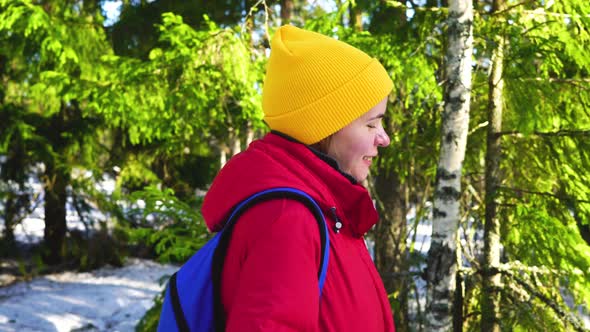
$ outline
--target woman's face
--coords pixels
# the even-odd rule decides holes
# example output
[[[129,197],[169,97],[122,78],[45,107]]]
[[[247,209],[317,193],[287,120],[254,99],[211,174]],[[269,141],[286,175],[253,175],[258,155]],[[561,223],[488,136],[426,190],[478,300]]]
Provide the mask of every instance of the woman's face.
[[[327,146],[326,153],[337,161],[341,170],[353,176],[357,181],[362,182],[367,178],[372,161],[378,154],[377,147],[385,147],[389,145],[390,140],[383,127],[382,121],[386,108],[387,98],[384,98],[381,102],[357,119],[334,134],[332,136]]]

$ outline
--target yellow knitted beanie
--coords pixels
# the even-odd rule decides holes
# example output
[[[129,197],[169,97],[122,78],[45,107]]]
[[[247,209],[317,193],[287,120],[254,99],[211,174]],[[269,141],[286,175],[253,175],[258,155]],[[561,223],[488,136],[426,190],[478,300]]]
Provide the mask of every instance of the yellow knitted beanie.
[[[363,52],[345,43],[326,36],[287,25],[279,28],[275,33],[271,42],[271,52],[268,64],[263,88],[262,105],[265,114],[264,119],[271,129],[284,133],[306,144],[313,144],[343,128],[376,105],[391,92],[393,83],[383,66],[375,59]]]

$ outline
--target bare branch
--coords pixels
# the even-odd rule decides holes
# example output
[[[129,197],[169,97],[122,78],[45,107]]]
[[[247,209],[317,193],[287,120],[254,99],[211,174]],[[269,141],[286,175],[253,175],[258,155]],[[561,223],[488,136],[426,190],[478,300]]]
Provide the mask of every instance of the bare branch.
[[[537,298],[542,302],[553,310],[559,317],[563,317],[576,331],[583,332],[587,331],[582,325],[578,318],[573,315],[570,311],[565,310],[557,303],[544,294],[539,291],[530,285],[525,281],[516,276],[516,275],[508,270],[502,271],[501,272],[510,278],[514,280],[521,286],[531,295]]]
[[[527,15],[532,17],[537,16],[546,16],[564,18],[581,18],[585,17],[586,18],[590,18],[590,15],[569,14],[561,13],[547,11],[543,8],[541,7],[534,10],[524,10],[524,13],[529,14]]]
[[[590,91],[590,78],[551,78],[534,77],[530,78],[520,78],[521,81],[530,81],[545,82],[563,84],[568,84],[580,89],[587,91]]]
[[[535,1],[525,0],[508,7],[502,10],[496,11],[491,15],[493,16],[497,16],[502,15],[505,13],[509,12],[513,9],[524,5],[528,3],[534,2]]]
[[[550,78],[534,77],[536,78],[523,79],[525,80],[546,81],[558,83],[590,83],[590,78]]]
[[[511,187],[505,186],[498,186],[498,189],[501,190],[512,191],[521,194],[523,193],[543,196],[555,198],[559,200],[565,201],[566,200],[572,200],[577,203],[590,203],[590,201],[586,200],[579,200],[574,197],[568,197],[560,195],[558,195],[548,192],[540,192]]]
[[[445,7],[426,7],[414,6],[416,7],[408,6],[401,2],[394,0],[388,0],[384,2],[391,7],[406,9],[411,9],[416,11],[431,12],[436,12],[440,11],[447,12],[449,8]]]
[[[260,0],[250,8],[248,14],[247,14],[243,24],[241,26],[241,33],[244,34],[245,28],[246,23],[248,18],[253,16],[255,11],[259,5],[263,5],[264,9],[265,22],[264,25],[265,29],[264,34],[265,32],[265,38],[270,41],[269,30],[269,24],[268,26],[269,17],[268,12],[269,14],[269,9],[267,4],[265,0]]]
[[[569,130],[559,130],[555,132],[543,132],[535,131],[531,133],[531,135],[545,137],[565,137],[584,136],[582,137],[590,136],[590,130]],[[502,136],[509,136],[524,137],[525,135],[520,132],[516,131],[503,131],[496,134]]]
[[[487,127],[488,125],[488,121],[486,121],[481,123],[480,123],[472,128],[469,133],[469,135],[473,134],[476,131],[481,128]]]

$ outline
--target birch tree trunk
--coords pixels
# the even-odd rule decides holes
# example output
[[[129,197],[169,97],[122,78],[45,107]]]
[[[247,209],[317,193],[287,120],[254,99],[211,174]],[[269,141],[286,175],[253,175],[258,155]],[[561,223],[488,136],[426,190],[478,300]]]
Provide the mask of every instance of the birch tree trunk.
[[[251,125],[252,124],[248,123],[247,128],[246,142],[245,146],[246,148],[251,144],[254,139],[254,134],[255,136],[254,130]]]
[[[442,117],[442,135],[433,210],[433,228],[431,246],[428,255],[426,279],[428,285],[427,292],[426,331],[450,331],[452,327],[454,309],[461,310],[461,305],[452,305],[456,286],[457,262],[457,233],[460,217],[461,176],[468,131],[471,83],[472,48],[473,40],[472,31],[473,17],[472,0],[449,0],[448,37],[448,46],[446,54],[446,73],[447,83],[445,87],[444,98],[445,105]]]
[[[499,307],[500,299],[499,290],[501,286],[501,277],[498,271],[500,260],[500,225],[497,216],[497,203],[496,199],[497,189],[501,182],[499,164],[501,156],[501,138],[499,134],[502,129],[502,116],[503,106],[502,102],[503,90],[503,54],[505,43],[503,36],[499,35],[495,38],[496,46],[493,52],[491,70],[488,82],[489,88],[488,111],[488,123],[485,180],[485,203],[484,246],[484,253],[482,265],[483,274],[482,301],[482,311],[481,332],[499,332]],[[493,0],[493,12],[504,9],[504,0]]]
[[[224,143],[220,143],[219,149],[220,153],[219,169],[221,169],[224,167],[228,160],[228,154],[230,151],[229,147]],[[231,158],[231,153],[230,156]]]
[[[229,134],[228,143],[222,141],[219,145],[220,157],[220,167],[219,169],[223,168],[229,159],[234,156],[241,152],[241,141],[239,137],[232,128],[228,128]]]
[[[236,134],[237,135],[233,136],[232,143],[231,155],[232,157],[236,155],[241,152],[241,141],[240,137]]]

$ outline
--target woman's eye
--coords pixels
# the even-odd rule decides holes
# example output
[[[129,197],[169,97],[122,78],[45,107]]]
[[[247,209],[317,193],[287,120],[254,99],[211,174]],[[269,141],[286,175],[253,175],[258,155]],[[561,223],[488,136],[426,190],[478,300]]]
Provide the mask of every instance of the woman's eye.
[[[376,125],[372,124],[371,124],[366,125],[370,128],[374,129],[375,127],[376,129]]]

